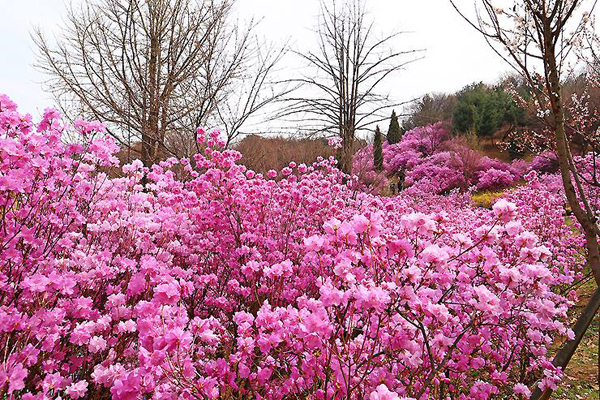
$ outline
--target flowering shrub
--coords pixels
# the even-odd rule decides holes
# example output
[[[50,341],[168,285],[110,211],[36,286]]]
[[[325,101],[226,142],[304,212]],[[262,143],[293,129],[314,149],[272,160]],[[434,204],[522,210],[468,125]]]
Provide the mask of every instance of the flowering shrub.
[[[562,181],[558,174],[552,174],[538,175],[534,170],[525,176],[526,184],[506,192],[503,197],[517,206],[522,217],[523,225],[527,230],[533,232],[548,248],[552,254],[552,260],[548,265],[553,274],[564,276],[566,285],[581,278],[585,264],[585,256],[584,252],[585,244],[584,236],[579,233],[578,223],[574,218],[568,224],[565,210],[567,203],[563,190]]]
[[[547,150],[534,157],[530,165],[531,169],[537,171],[541,173],[553,173],[558,171],[558,159],[555,152]]]
[[[499,170],[495,168],[491,168],[480,172],[479,177],[479,181],[476,187],[479,190],[489,190],[495,188],[502,188],[507,187],[514,183],[516,177],[508,171],[504,170]]]
[[[370,145],[360,150],[354,157],[352,169],[353,181],[353,187],[358,190],[365,192],[376,194],[380,194],[389,185],[388,174],[385,169],[382,171],[378,171],[374,168],[373,155],[373,146]],[[384,156],[386,151],[389,146],[386,141],[382,146]],[[384,159],[384,168],[386,165]]]
[[[423,127],[418,127],[405,133],[402,138],[401,142],[391,146],[384,147],[384,168],[388,173],[392,173],[400,169],[409,170],[413,168],[420,163],[422,158],[426,158],[444,150],[443,145],[450,137],[450,132],[443,127],[442,123],[438,123]]]
[[[457,168],[453,166],[453,154],[449,152],[438,152],[431,156],[426,158],[411,169],[407,171],[405,183],[412,186],[413,191],[420,191],[426,193],[433,193],[437,194],[446,192],[454,188],[463,188],[467,185],[464,174]]]
[[[108,139],[87,140],[85,144],[62,144],[61,135],[72,128],[88,134],[104,129],[99,123],[64,124],[54,110],[47,110],[41,122],[34,126],[30,117],[19,115],[14,104],[4,97],[0,98],[0,128],[3,134],[0,150],[0,326],[0,395],[4,398],[223,399],[232,397],[266,399],[302,398],[317,399],[489,399],[495,397],[525,398],[533,384],[555,387],[561,375],[547,359],[547,348],[558,335],[572,335],[565,325],[569,300],[554,290],[575,276],[555,254],[571,254],[549,238],[539,225],[540,210],[502,199],[490,210],[472,209],[463,195],[383,198],[351,190],[331,160],[320,160],[312,166],[292,164],[268,178],[237,164],[239,152],[223,150],[218,131],[201,138],[207,149],[191,159],[170,159],[147,169],[139,161],[123,166],[114,178],[116,145]],[[434,157],[449,157],[435,149],[430,139],[422,150]]]
[[[371,145],[364,148],[354,157],[353,172],[362,184],[363,189],[378,194],[387,183],[387,178],[403,171],[406,184],[411,186],[411,193],[423,192],[433,194],[447,193],[453,189],[468,190],[471,186],[478,190],[498,190],[514,185],[519,181],[529,168],[524,160],[515,160],[511,165],[499,160],[481,156],[477,151],[471,149],[462,141],[451,137],[449,131],[445,129],[441,122],[424,127],[419,127],[405,133],[401,142],[390,146],[387,142],[382,145],[384,159],[383,172],[377,172],[373,166],[373,149]]]

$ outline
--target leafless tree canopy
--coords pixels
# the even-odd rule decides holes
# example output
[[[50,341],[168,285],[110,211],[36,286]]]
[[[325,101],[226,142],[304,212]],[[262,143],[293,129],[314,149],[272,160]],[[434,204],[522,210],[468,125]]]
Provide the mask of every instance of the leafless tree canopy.
[[[340,2],[322,2],[320,21],[317,31],[318,47],[315,51],[296,53],[310,66],[310,73],[294,81],[303,84],[306,95],[291,98],[291,105],[285,110],[284,115],[302,115],[305,129],[314,132],[323,132],[338,136],[342,139],[341,164],[343,170],[349,172],[352,160],[352,146],[357,132],[389,117],[389,108],[402,103],[395,103],[389,96],[390,89],[382,90],[383,84],[388,77],[416,59],[417,50],[395,51],[389,46],[399,37],[399,33],[378,37],[363,5],[359,0],[348,0]]]
[[[141,158],[147,166],[163,155],[189,156],[196,151],[195,133],[198,126],[225,125],[228,141],[233,141],[248,118],[282,93],[271,90],[263,94],[261,90],[271,83],[270,74],[285,51],[280,48],[268,48],[252,34],[253,22],[244,27],[231,20],[232,0],[88,0],[79,8],[70,7],[66,28],[53,46],[38,29],[34,36],[39,52],[38,68],[48,74],[47,85],[66,114],[101,120],[122,146],[131,149],[134,143],[141,142]]]

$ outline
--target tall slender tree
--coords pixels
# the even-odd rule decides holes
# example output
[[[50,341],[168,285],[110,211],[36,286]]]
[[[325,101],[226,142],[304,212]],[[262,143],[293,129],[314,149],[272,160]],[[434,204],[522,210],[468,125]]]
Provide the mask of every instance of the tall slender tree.
[[[317,31],[318,45],[317,50],[297,53],[310,67],[310,73],[291,81],[301,83],[306,89],[301,96],[290,98],[290,104],[281,115],[301,115],[304,128],[316,133],[325,132],[336,135],[342,140],[339,156],[342,171],[347,172],[351,170],[355,139],[359,131],[368,129],[376,123],[389,118],[384,113],[386,109],[407,102],[395,102],[382,88],[387,78],[393,75],[418,58],[418,50],[393,51],[391,44],[399,39],[400,33],[394,33],[380,37],[376,35],[374,22],[369,20],[362,0],[322,0],[320,20]]]
[[[388,130],[387,136],[387,140],[389,144],[395,144],[401,141],[402,137],[402,131],[398,121],[398,117],[393,109]]]
[[[382,132],[377,124],[375,131],[373,148],[374,164],[375,170],[382,171],[383,167],[383,160],[382,137]]]

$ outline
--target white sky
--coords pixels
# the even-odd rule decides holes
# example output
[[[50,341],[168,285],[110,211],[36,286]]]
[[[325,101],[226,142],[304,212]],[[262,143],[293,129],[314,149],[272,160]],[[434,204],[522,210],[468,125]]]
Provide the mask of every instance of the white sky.
[[[403,101],[431,92],[443,92],[454,91],[473,81],[495,82],[509,68],[487,45],[482,37],[462,20],[451,7],[448,0],[365,0],[368,10],[376,22],[378,30],[384,33],[395,29],[411,32],[400,36],[393,44],[395,49],[426,48],[425,58],[410,65],[396,77],[388,81],[389,90],[397,100]],[[40,83],[45,77],[34,69],[34,46],[29,34],[38,24],[48,35],[55,31],[63,18],[68,0],[0,0],[0,11],[3,21],[0,25],[0,93],[6,93],[18,104],[21,112],[29,112],[35,117],[52,104],[51,98],[43,92]],[[318,0],[238,0],[238,12],[241,19],[263,18],[259,25],[260,32],[277,42],[283,42],[289,39],[291,44],[299,49],[311,48],[315,42],[315,34],[310,30],[316,26],[319,9]]]

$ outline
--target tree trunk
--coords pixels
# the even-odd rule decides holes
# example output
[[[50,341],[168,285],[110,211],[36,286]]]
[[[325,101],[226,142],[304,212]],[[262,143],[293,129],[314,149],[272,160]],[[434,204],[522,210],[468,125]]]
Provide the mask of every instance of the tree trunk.
[[[594,275],[596,283],[600,286],[600,250],[596,233],[596,221],[591,218],[582,207],[573,183],[571,175],[572,170],[570,149],[565,131],[564,112],[562,101],[561,87],[554,55],[553,47],[550,47],[551,52],[547,58],[547,73],[550,85],[549,95],[550,95],[554,124],[559,168],[566,196],[570,207],[577,220],[580,224],[584,232],[586,240],[586,245],[588,253],[587,258],[588,263]]]
[[[353,153],[354,143],[353,133],[347,130],[343,134],[343,138],[342,143],[340,161],[341,163],[340,168],[343,172],[347,174],[351,174],[352,170]]]
[[[153,158],[152,154],[153,152],[153,144],[152,135],[148,133],[143,133],[142,136],[141,160],[144,166],[150,168],[153,163]]]
[[[149,94],[149,115],[147,128],[142,137],[142,161],[146,167],[151,167],[156,161],[157,151],[159,136],[159,111],[160,105],[158,81],[159,72],[160,42],[157,36],[156,28],[152,26],[152,20],[150,28],[152,37],[150,39],[150,55],[148,67]]]

